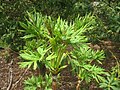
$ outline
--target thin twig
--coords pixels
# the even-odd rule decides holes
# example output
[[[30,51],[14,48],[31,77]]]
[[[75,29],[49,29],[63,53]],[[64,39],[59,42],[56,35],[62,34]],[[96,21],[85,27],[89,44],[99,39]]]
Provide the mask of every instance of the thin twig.
[[[9,65],[9,84],[7,88],[7,90],[10,90],[12,86],[13,78],[12,72],[13,73],[12,69],[13,59],[12,59]]]
[[[22,75],[20,75],[19,79],[13,84],[11,89],[13,89],[22,79],[28,70],[30,68],[26,68],[24,72],[23,71]]]

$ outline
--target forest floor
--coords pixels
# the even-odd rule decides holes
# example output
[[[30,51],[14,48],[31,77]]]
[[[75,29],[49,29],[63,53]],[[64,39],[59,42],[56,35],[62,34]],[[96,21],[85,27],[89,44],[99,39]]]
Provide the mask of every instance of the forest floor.
[[[0,50],[0,90],[23,90],[24,84],[23,86],[23,81],[26,80],[26,79],[34,74],[34,75],[38,75],[38,72],[36,71],[25,69],[23,69],[19,68],[18,62],[22,61],[21,60],[19,57],[19,53],[11,51],[10,49],[3,49],[5,50]],[[112,67],[116,65],[116,60],[120,60],[120,43],[115,43],[114,41],[114,43],[110,41],[102,41],[101,43],[97,44],[90,44],[90,48],[91,47],[96,50],[99,49],[104,49],[104,50],[106,54],[106,59],[104,60],[102,65],[101,66],[107,70],[105,71],[110,71]],[[77,81],[77,78],[74,76],[72,74],[69,69],[70,68],[67,68],[63,70],[60,75],[61,75],[60,81],[59,82],[60,84],[58,90],[75,90],[76,85]],[[84,82],[81,86],[83,89],[81,90],[103,90],[97,87],[97,85],[94,85],[96,84],[92,82],[88,85],[87,86]]]

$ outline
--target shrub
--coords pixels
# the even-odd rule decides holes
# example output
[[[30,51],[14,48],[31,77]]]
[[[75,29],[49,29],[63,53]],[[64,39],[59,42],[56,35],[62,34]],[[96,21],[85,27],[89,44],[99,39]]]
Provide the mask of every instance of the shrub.
[[[29,49],[26,48],[26,50],[22,50],[20,56],[24,59],[26,59],[24,61],[19,63],[21,68],[22,66],[23,68],[28,67],[28,68],[33,67],[34,70],[39,67],[41,69],[42,66],[44,65],[49,71],[52,75],[52,89],[55,90],[56,90],[57,80],[57,75],[65,68],[71,63],[73,70],[76,70],[77,72],[78,80],[82,81],[85,80],[89,82],[93,79],[94,79],[98,82],[104,79],[101,75],[108,75],[105,71],[105,70],[95,65],[92,66],[92,62],[95,61],[96,61],[100,63],[102,62],[100,61],[104,59],[104,55],[103,51],[94,51],[88,47],[87,43],[87,37],[85,36],[84,35],[85,32],[92,29],[93,28],[92,24],[94,23],[94,16],[86,15],[86,16],[82,18],[80,17],[76,18],[74,22],[69,22],[69,23],[66,21],[61,19],[60,17],[56,20],[55,20],[48,16],[42,16],[41,14],[37,13],[36,12],[32,14],[28,12],[28,16],[29,16],[26,23],[24,23],[20,22],[20,25],[25,29],[21,31],[25,33],[25,36],[22,37],[26,42],[31,41],[31,44],[29,44],[28,46]],[[32,45],[38,44],[36,48],[38,49],[29,48],[30,46],[32,44],[34,44]],[[36,42],[32,41],[30,40],[36,40]],[[86,73],[90,72],[89,73],[89,74]]]

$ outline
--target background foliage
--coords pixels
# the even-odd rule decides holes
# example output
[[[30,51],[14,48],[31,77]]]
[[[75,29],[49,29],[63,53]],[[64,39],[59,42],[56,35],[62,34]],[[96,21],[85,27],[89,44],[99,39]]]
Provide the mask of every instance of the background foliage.
[[[57,18],[58,16],[69,21],[74,20],[74,18],[78,16],[78,14],[81,16],[83,16],[89,13],[95,14],[97,23],[96,24],[96,28],[86,34],[90,39],[90,41],[95,42],[100,40],[103,39],[105,40],[108,39],[115,41],[120,41],[120,18],[120,4],[119,0],[94,0],[96,1],[90,0],[1,0],[0,3],[0,37],[2,40],[3,41],[10,45],[13,49],[17,50],[23,47],[19,44],[23,42],[18,38],[22,35],[19,32],[18,34],[19,23],[17,22],[22,21],[24,21],[24,18],[23,18],[26,13],[26,11],[32,11],[36,9],[36,11],[40,12],[44,15],[52,16],[53,18]],[[3,45],[0,45],[1,46],[3,47]]]

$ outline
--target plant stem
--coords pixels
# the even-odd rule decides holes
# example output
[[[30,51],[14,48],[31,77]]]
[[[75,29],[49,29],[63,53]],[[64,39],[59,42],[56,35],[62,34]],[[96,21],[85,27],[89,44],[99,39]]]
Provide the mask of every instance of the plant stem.
[[[80,79],[78,79],[77,86],[76,85],[76,90],[80,90],[80,83],[81,83]]]
[[[57,80],[56,82],[57,77],[56,76],[52,76],[52,90],[57,90]]]

